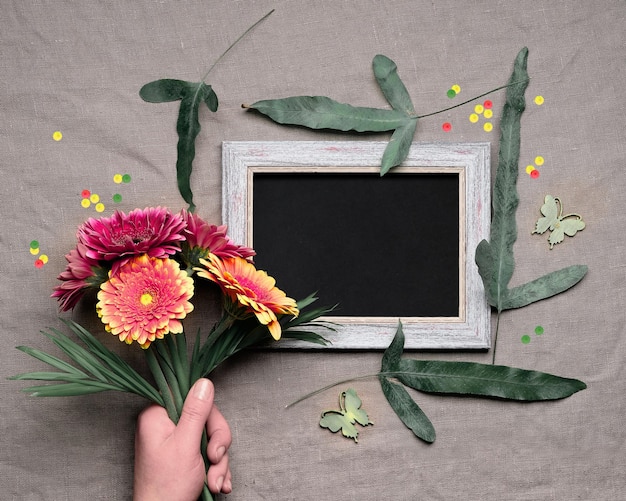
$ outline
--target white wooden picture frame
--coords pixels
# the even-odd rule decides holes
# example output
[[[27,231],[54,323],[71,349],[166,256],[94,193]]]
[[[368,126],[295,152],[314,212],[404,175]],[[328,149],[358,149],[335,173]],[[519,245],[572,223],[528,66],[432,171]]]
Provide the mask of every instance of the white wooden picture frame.
[[[459,175],[459,314],[451,317],[352,317],[330,316],[325,319],[337,324],[336,331],[322,331],[330,343],[326,348],[345,349],[383,349],[388,346],[398,327],[398,322],[402,321],[406,349],[486,349],[490,347],[490,308],[486,300],[483,285],[474,260],[474,252],[479,242],[489,236],[490,212],[490,143],[453,143],[431,144],[413,143],[407,158],[395,171],[417,173],[451,173]],[[239,243],[253,246],[251,229],[254,221],[252,206],[255,173],[270,172],[288,173],[319,172],[377,172],[387,142],[345,141],[341,142],[288,141],[284,142],[223,142],[222,197],[223,223],[228,225],[230,238]],[[312,344],[285,339],[275,344],[282,348],[322,348]]]

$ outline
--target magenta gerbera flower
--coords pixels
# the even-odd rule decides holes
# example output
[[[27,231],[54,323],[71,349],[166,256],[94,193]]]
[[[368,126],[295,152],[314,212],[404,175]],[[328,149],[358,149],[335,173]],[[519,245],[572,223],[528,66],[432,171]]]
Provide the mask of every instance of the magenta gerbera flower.
[[[78,241],[87,247],[86,256],[95,260],[114,261],[112,270],[113,274],[117,273],[118,269],[133,256],[146,254],[150,257],[163,258],[180,251],[180,242],[185,239],[182,233],[185,227],[185,223],[181,215],[173,214],[167,209],[159,207],[142,209],[135,209],[127,215],[123,212],[117,210],[112,216],[98,219],[90,218],[77,230]]]
[[[189,266],[193,267],[200,265],[200,259],[207,259],[210,253],[222,258],[239,257],[246,259],[250,259],[255,255],[255,251],[251,248],[239,245],[233,242],[227,235],[227,225],[221,225],[219,226],[210,224],[202,219],[197,214],[184,210],[180,212],[186,226],[183,232],[187,242],[183,245],[183,255]]]
[[[135,341],[146,349],[155,339],[162,339],[167,333],[183,333],[182,319],[193,310],[193,305],[189,302],[194,292],[193,279],[172,259],[152,258],[144,254],[140,256],[131,258],[107,281],[102,284],[98,296],[97,311],[107,331],[117,336],[120,340],[130,344]]]
[[[65,257],[68,262],[68,268],[57,277],[64,283],[55,287],[52,296],[60,301],[60,310],[65,311],[73,308],[88,289],[93,288],[97,289],[103,281],[107,279],[107,270],[101,267],[99,262],[87,256],[87,249],[85,245],[78,243],[77,247],[69,252]]]

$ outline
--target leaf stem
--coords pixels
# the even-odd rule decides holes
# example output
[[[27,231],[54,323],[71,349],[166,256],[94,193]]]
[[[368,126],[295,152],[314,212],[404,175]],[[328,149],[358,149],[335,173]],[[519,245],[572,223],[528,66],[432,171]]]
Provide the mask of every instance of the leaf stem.
[[[162,398],[169,417],[174,423],[178,423],[178,417],[169,387],[166,380],[155,354],[153,347],[148,347],[145,351],[147,363],[152,373]]]
[[[493,343],[492,360],[492,365],[495,365],[496,350],[497,346],[497,341],[499,329],[501,310],[498,310],[496,320],[496,326]]]
[[[253,29],[273,13],[275,9],[273,9],[251,26],[230,45],[218,58],[211,66],[202,78],[201,81],[204,82],[212,70],[223,58],[233,47]]]
[[[501,86],[479,95],[472,98],[468,100],[450,107],[434,112],[418,116],[417,118],[419,119],[431,116],[451,110],[469,103],[486,96],[492,93],[506,88],[529,80],[528,78],[527,80],[509,83],[505,85]]]

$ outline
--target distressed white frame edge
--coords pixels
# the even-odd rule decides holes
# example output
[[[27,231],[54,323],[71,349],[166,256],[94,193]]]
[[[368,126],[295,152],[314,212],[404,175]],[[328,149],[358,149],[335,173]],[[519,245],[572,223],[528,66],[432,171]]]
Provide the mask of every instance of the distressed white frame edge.
[[[489,349],[490,342],[491,309],[487,302],[482,282],[473,255],[480,240],[488,238],[490,221],[490,144],[486,142],[469,143],[413,143],[402,167],[448,168],[463,169],[465,174],[465,317],[463,321],[447,322],[429,322],[426,316],[415,322],[403,321],[406,349]],[[245,245],[247,241],[248,168],[257,167],[378,167],[387,142],[355,141],[323,142],[315,141],[230,141],[222,143],[222,221],[228,226],[230,239]],[[331,343],[326,347],[294,340],[284,339],[272,345],[281,348],[385,349],[397,331],[398,318],[387,324],[356,323],[339,325],[335,332],[323,329],[319,332]]]

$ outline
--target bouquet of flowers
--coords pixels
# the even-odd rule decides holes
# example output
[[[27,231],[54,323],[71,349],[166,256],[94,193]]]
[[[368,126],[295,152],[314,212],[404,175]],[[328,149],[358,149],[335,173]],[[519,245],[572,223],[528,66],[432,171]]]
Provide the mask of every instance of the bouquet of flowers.
[[[118,211],[110,217],[90,218],[77,229],[77,246],[66,255],[68,266],[59,276],[61,284],[54,288],[53,296],[59,300],[61,311],[71,310],[90,290],[96,293],[95,311],[104,325],[104,330],[128,345],[138,344],[144,351],[155,385],[146,379],[121,357],[109,349],[94,335],[77,323],[69,320],[64,321],[77,340],[56,329],[43,333],[70,359],[71,363],[39,350],[22,346],[17,348],[52,367],[56,371],[19,374],[12,379],[45,381],[49,383],[24,389],[35,396],[72,396],[111,390],[134,393],[166,408],[171,421],[177,422],[187,393],[195,381],[208,375],[221,363],[239,351],[286,337],[325,344],[323,337],[305,326],[324,323],[315,320],[330,309],[318,308],[302,312],[316,300],[312,295],[297,303],[277,287],[273,278],[253,265],[254,250],[229,240],[226,226],[211,225],[187,209],[176,214],[163,207],[150,207],[125,213]],[[218,285],[223,301],[222,315],[205,338],[199,332],[189,353],[182,322],[194,309],[192,302],[197,278]],[[205,484],[203,499],[213,499]]]

